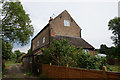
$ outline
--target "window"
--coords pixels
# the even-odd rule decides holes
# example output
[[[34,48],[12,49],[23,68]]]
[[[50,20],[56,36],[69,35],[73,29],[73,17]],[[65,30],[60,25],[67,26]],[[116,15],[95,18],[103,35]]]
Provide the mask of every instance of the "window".
[[[39,39],[37,42],[37,46],[39,46]]]
[[[45,37],[43,37],[43,43],[45,43]]]
[[[36,70],[39,72],[39,69]]]
[[[86,53],[89,53],[89,50],[88,49],[84,49],[85,54]]]
[[[35,49],[35,45],[33,45],[33,51]]]
[[[64,26],[70,26],[70,21],[68,20],[64,20]]]

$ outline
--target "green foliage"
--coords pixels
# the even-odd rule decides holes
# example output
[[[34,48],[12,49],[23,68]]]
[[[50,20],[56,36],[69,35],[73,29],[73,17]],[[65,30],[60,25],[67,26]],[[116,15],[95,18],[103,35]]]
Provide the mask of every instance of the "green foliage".
[[[18,59],[22,54],[19,50],[15,50],[14,53],[15,55],[16,53],[17,57]]]
[[[114,19],[110,20],[108,24],[109,28],[109,30],[111,30],[114,35],[115,36],[110,37],[113,39],[115,45],[118,46],[120,43],[120,17],[115,17]]]
[[[104,66],[107,66],[107,62],[105,57],[98,57],[97,60],[96,64],[97,66],[96,67],[101,70],[102,70],[103,65]]]
[[[17,56],[14,52],[12,55],[12,60],[16,60],[17,58]]]
[[[67,64],[72,67],[77,67],[89,69],[100,69],[101,71],[102,67],[102,66],[106,65],[106,59],[104,58],[97,57],[93,57],[93,56],[87,53],[84,53],[82,48],[79,48],[79,49],[74,46],[70,45],[67,41],[68,40],[62,39],[64,40],[56,41],[58,40],[54,40],[50,43],[49,47],[43,48],[42,49],[43,54],[40,56],[44,58],[39,58],[44,60],[42,60],[44,64],[49,64],[50,62],[54,65],[57,65],[66,66],[66,64]]]
[[[13,45],[11,43],[7,42],[6,42],[2,40],[2,54],[6,60],[11,59],[12,59],[12,53],[13,55],[12,51]]]
[[[19,57],[17,62],[20,63],[21,63],[21,58]]]
[[[27,52],[27,54],[31,52],[32,51],[31,47]]]
[[[106,54],[106,50],[109,48],[104,44],[101,44],[100,47],[100,53]]]
[[[111,46],[113,47],[108,47],[104,44],[102,44],[101,43],[100,48],[99,50],[96,50],[100,53],[106,54],[108,59],[109,58],[111,57],[114,58],[119,58],[119,54],[118,54],[120,51],[119,52],[119,47],[115,47]]]
[[[109,28],[109,30],[111,30],[114,36],[111,37],[112,41],[113,40],[116,47],[116,51],[115,56],[119,58],[120,58],[120,53],[119,55],[120,51],[120,17],[115,17],[115,18],[110,20],[108,24]]]
[[[3,32],[2,33],[4,34],[3,38],[5,42],[6,40],[10,42],[22,44],[20,45],[26,45],[28,42],[29,44],[30,36],[32,36],[34,31],[32,24],[31,26],[31,21],[28,14],[25,13],[25,9],[24,11],[22,4],[21,6],[21,2],[17,1],[13,2],[8,1],[10,2],[5,1],[7,2],[3,2],[2,5],[3,3],[2,8],[2,19],[1,23],[2,21],[1,27],[2,25],[2,30]]]
[[[28,71],[27,70],[26,75],[30,77],[30,76],[34,75],[30,72]]]
[[[88,54],[84,53],[81,53],[83,54],[80,54],[78,58],[78,63],[77,61],[78,65],[79,66],[82,68],[91,69],[96,69],[95,64],[95,63],[97,59],[94,57]]]
[[[40,76],[39,77],[43,80],[47,80],[48,77],[46,75],[40,74]]]
[[[42,50],[44,54],[42,55],[48,60],[44,60],[46,64],[47,63],[52,62],[52,64],[59,65],[66,65],[68,62],[68,64],[72,64],[74,61],[74,57],[73,59],[74,55],[72,55],[76,53],[74,53],[76,50],[77,49],[73,46],[69,45],[67,41],[64,39],[60,41],[55,40],[54,39],[52,43],[51,41],[49,48],[44,49],[44,47]]]

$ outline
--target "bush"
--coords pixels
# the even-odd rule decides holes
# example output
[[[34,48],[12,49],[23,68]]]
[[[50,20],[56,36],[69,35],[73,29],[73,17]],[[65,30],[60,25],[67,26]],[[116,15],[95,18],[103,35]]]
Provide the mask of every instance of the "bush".
[[[93,57],[93,56],[87,53],[84,53],[82,48],[79,48],[79,49],[74,46],[70,45],[67,41],[68,40],[62,39],[64,40],[56,41],[58,40],[54,40],[50,43],[49,47],[43,48],[42,49],[43,54],[41,55],[43,58],[43,60],[42,60],[44,64],[49,64],[50,62],[54,65],[57,65],[66,66],[66,64],[67,64],[72,67],[77,67],[89,69],[99,69],[101,70],[103,66],[106,66],[106,59],[104,58],[97,57]],[[41,57],[40,59],[42,59]]]
[[[47,80],[48,77],[46,75],[40,74],[40,78],[44,79],[42,80]]]
[[[19,57],[17,62],[20,63],[21,63],[21,58]]]
[[[26,72],[27,77],[28,76],[32,76],[33,74],[32,73],[28,71],[29,72]]]

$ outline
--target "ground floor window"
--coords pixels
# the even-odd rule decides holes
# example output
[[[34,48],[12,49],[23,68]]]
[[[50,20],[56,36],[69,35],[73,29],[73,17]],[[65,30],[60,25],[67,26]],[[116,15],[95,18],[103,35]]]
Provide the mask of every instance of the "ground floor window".
[[[89,49],[84,49],[82,50],[86,53],[89,53]]]

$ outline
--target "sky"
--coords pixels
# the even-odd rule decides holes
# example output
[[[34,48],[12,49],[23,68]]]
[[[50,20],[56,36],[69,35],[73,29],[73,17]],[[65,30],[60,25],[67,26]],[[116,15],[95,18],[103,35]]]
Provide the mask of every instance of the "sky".
[[[68,12],[72,17],[75,21],[80,27],[82,30],[81,35],[82,33],[82,38],[84,39],[94,47],[97,49],[101,47],[100,46],[101,44],[105,44],[109,47],[114,46],[113,43],[113,41],[109,38],[112,36],[113,36],[111,31],[109,30],[108,29],[108,24],[109,20],[114,18],[117,17],[118,17],[118,0],[78,0],[80,1],[76,0],[49,0],[20,0],[22,4],[24,9],[29,16],[32,22],[32,24],[34,28],[34,34],[32,38],[31,36],[31,40],[39,31],[44,28],[44,27],[48,22],[51,15],[54,18],[62,12],[62,11],[67,10]],[[31,45],[31,41],[30,43],[24,46],[22,46],[15,44],[14,45],[13,51],[15,50],[19,50],[22,52],[27,52]]]

